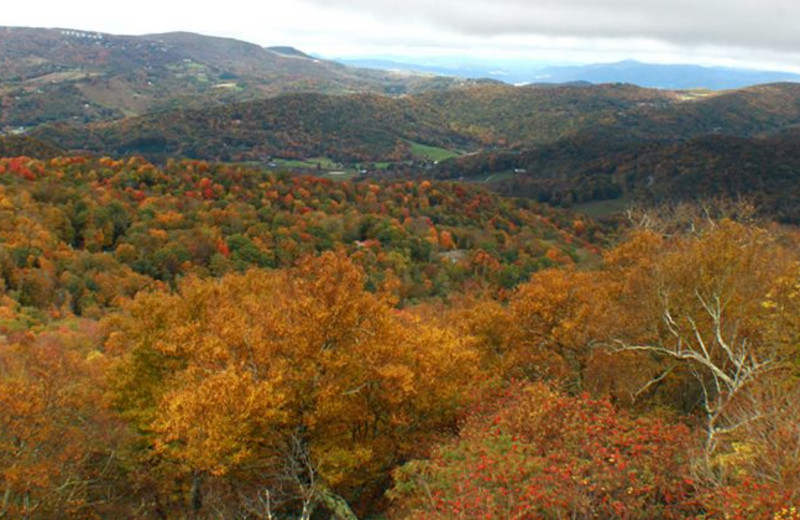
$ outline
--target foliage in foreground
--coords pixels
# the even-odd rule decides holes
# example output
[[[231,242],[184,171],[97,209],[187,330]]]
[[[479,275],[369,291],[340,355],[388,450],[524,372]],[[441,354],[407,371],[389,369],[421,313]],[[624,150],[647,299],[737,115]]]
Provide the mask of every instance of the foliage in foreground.
[[[63,159],[47,162],[4,160],[0,204],[0,404],[0,514],[7,517],[196,518],[426,517],[792,518],[800,496],[800,429],[797,422],[800,261],[795,231],[725,221],[695,222],[683,231],[635,231],[591,267],[575,268],[568,252],[592,226],[574,221],[568,234],[535,208],[497,200],[477,188],[419,183],[375,185],[280,177],[244,169],[189,163],[172,164],[165,172],[139,161]],[[535,267],[541,270],[508,291],[499,271]]]
[[[408,464],[395,472],[396,485],[391,494],[399,504],[398,518],[586,518],[598,516],[605,518],[683,518],[682,506],[693,489],[693,482],[687,478],[690,455],[685,448],[691,443],[688,427],[654,418],[635,418],[616,410],[608,400],[597,400],[585,395],[570,397],[538,384],[512,386],[493,409],[469,417],[457,439],[437,447],[429,459]]]

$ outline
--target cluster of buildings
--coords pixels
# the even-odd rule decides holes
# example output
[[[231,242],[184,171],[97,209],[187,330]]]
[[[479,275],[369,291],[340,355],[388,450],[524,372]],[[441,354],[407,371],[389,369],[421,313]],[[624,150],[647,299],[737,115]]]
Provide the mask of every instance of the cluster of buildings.
[[[100,33],[94,33],[86,32],[71,30],[62,30],[60,31],[63,36],[79,38],[95,40],[101,40],[105,37]]]

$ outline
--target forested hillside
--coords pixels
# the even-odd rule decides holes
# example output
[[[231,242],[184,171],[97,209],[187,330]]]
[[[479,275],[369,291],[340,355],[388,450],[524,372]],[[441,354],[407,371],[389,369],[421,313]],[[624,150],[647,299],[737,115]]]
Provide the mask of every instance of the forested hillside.
[[[211,109],[178,110],[81,128],[66,125],[41,127],[32,133],[36,138],[69,149],[105,154],[142,154],[160,163],[173,155],[209,160],[271,162],[275,157],[361,169],[363,164],[372,165],[369,173],[397,178],[435,178],[485,181],[498,192],[562,206],[623,197],[645,203],[713,197],[745,198],[755,202],[763,215],[786,222],[798,222],[793,174],[800,166],[794,152],[800,115],[800,86],[782,83],[716,94],[667,92],[622,85],[542,87],[483,86],[398,98],[369,95],[336,96],[293,94],[256,102],[237,103]],[[418,153],[418,146],[433,147],[440,160],[436,163]]]
[[[269,49],[234,39],[212,37],[189,33],[174,33],[139,36],[124,36],[67,29],[37,29],[0,26],[0,128],[34,127],[47,122],[61,122],[78,125],[90,122],[114,120],[169,109],[209,107],[236,101],[261,99],[289,92],[319,92],[331,94],[370,92],[393,95],[426,91],[473,83],[472,81],[416,74],[351,68],[337,63],[279,49]]]
[[[678,97],[673,93],[628,86],[538,86],[522,87],[484,85],[399,98],[360,94],[351,96],[287,95],[265,100],[230,104],[220,107],[162,112],[121,121],[79,127],[65,124],[33,130],[33,135],[69,149],[89,150],[98,153],[140,153],[154,158],[170,154],[208,160],[235,154],[251,160],[268,152],[304,158],[331,152],[338,159],[348,161],[392,161],[409,158],[393,148],[404,138],[453,150],[478,151],[485,147],[495,150],[520,149],[543,143],[550,143],[603,125],[614,124],[625,117],[642,118],[657,106],[671,107]],[[326,148],[325,140],[337,143]]]
[[[267,100],[227,105],[212,109],[176,111],[135,118],[112,124],[96,125],[80,131],[68,126],[40,129],[32,134],[46,141],[60,143],[67,148],[119,154],[144,154],[153,159],[162,161],[171,156],[206,159],[266,162],[272,156],[295,158],[324,157],[343,162],[376,161],[399,161],[411,158],[409,140],[448,148],[473,147],[476,140],[447,128],[440,111],[413,98],[393,98],[363,94],[347,96],[327,96],[316,94],[292,94]]]
[[[640,227],[615,232],[545,205],[498,197],[474,185],[422,182],[340,182],[195,161],[171,161],[163,170],[141,159],[59,157],[44,161],[18,157],[0,159],[0,489],[0,513],[10,518],[153,518],[312,518],[532,518],[794,518],[800,487],[799,431],[797,422],[798,236],[795,230],[735,222],[698,209],[637,218]]]
[[[299,258],[328,250],[341,250],[358,259],[374,286],[395,281],[403,301],[448,294],[463,287],[510,288],[536,270],[561,263],[569,264],[589,258],[605,240],[602,228],[539,204],[507,200],[474,186],[430,182],[356,183],[271,173],[240,167],[192,161],[173,162],[162,170],[141,159],[120,160],[73,157],[41,161],[22,157],[0,160],[5,211],[0,261],[5,287],[24,305],[79,314],[101,312],[116,300],[152,283],[173,284],[185,275],[216,276],[253,267],[291,267]]]
[[[48,159],[60,156],[65,155],[65,151],[49,144],[26,136],[0,136],[0,157],[15,157],[19,156],[32,157],[43,159]]]
[[[800,216],[796,201],[795,172],[800,171],[800,159],[795,152],[798,141],[797,126],[800,122],[800,90],[796,84],[782,84],[756,87],[658,106],[640,106],[631,112],[597,125],[583,125],[574,133],[556,140],[515,150],[496,149],[448,160],[437,167],[432,177],[459,179],[482,179],[499,192],[508,195],[529,197],[541,202],[569,206],[585,202],[624,198],[642,204],[721,197],[745,199],[754,203],[762,215],[795,224]]]
[[[612,124],[628,117],[636,118],[643,114],[660,107],[671,107],[680,99],[676,93],[627,85],[534,85],[518,87],[507,85],[490,85],[440,92],[431,92],[418,96],[422,101],[438,108],[454,130],[478,137],[487,145],[497,145],[501,148],[518,149],[538,144],[552,142],[596,126]]]

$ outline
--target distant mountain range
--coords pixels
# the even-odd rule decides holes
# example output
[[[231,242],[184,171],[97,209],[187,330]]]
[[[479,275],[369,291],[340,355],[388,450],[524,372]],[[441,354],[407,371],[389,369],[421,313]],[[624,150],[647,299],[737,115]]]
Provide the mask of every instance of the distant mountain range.
[[[716,67],[705,67],[694,65],[670,65],[641,63],[636,61],[624,61],[618,63],[565,67],[553,67],[544,69],[531,80],[535,82],[548,82],[559,83],[577,81],[585,81],[593,83],[630,83],[645,87],[672,89],[690,89],[701,88],[713,90],[723,90],[741,88],[761,84],[781,82],[800,82],[800,75],[782,72],[750,70]]]
[[[541,62],[522,60],[499,60],[495,61],[473,60],[462,58],[436,59],[417,64],[411,59],[405,60],[401,58],[389,59],[370,59],[343,59],[339,62],[352,66],[401,71],[412,71],[466,78],[486,78],[513,84],[587,82],[596,84],[603,83],[629,83],[644,87],[667,89],[695,89],[724,90],[777,82],[800,82],[800,75],[785,72],[753,70],[680,64],[651,64],[630,60],[614,63],[573,66],[549,66]]]
[[[462,64],[439,57],[425,66],[386,60],[355,60],[343,64],[313,56],[289,46],[267,48],[241,41],[182,32],[139,36],[121,36],[68,29],[43,29],[0,27],[0,133],[22,133],[45,123],[69,123],[75,125],[117,120],[173,109],[196,109],[268,98],[287,93],[411,95],[477,85],[529,83],[625,83],[669,89],[695,88],[722,89],[775,81],[800,81],[800,76],[785,73],[752,71],[682,65],[651,65],[628,61],[616,64],[549,68],[534,62],[465,60]]]

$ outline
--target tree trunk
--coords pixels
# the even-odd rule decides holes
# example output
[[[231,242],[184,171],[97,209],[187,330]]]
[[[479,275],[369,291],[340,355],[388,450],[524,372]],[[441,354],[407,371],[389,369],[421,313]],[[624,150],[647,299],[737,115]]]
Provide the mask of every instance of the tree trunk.
[[[192,484],[190,492],[191,508],[193,515],[197,515],[201,512],[203,505],[202,488],[201,490],[202,478],[200,472],[194,472],[192,479]]]

